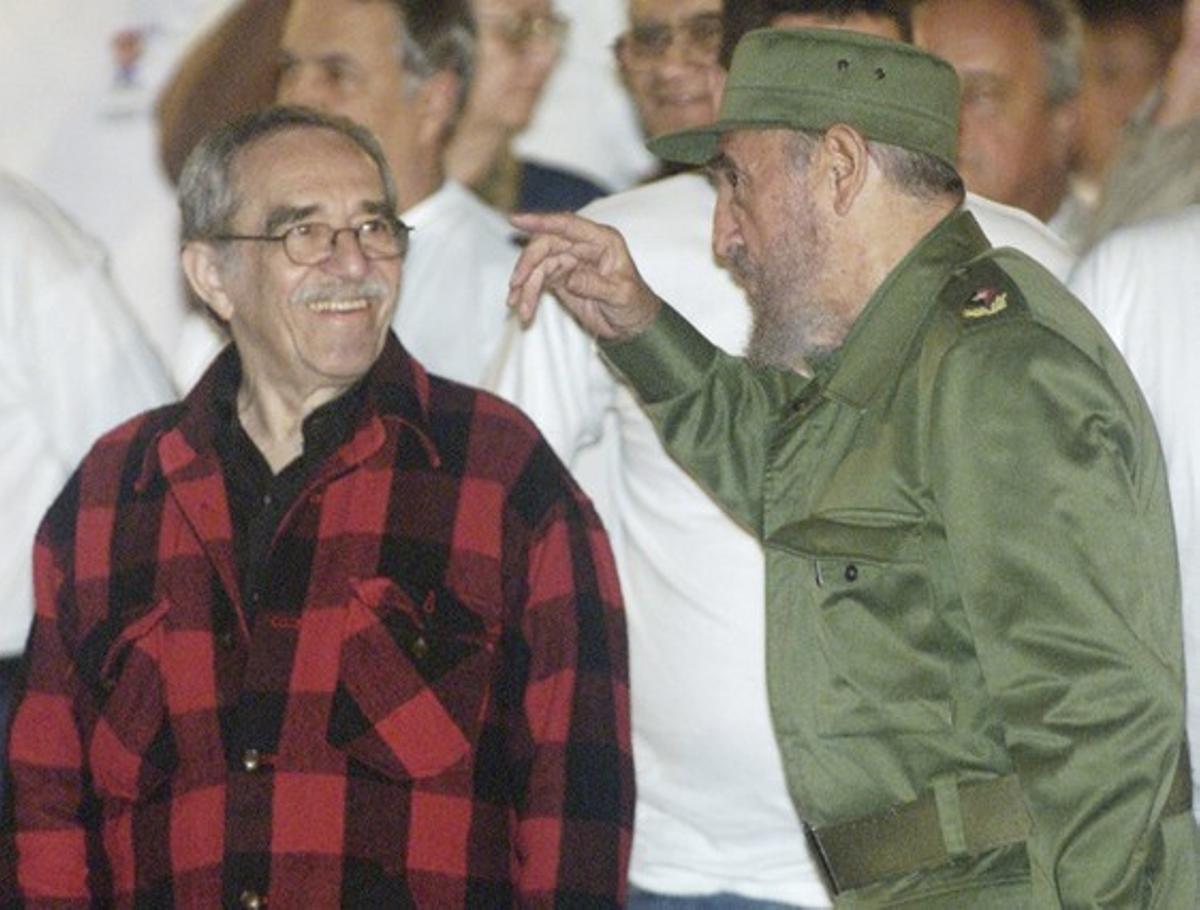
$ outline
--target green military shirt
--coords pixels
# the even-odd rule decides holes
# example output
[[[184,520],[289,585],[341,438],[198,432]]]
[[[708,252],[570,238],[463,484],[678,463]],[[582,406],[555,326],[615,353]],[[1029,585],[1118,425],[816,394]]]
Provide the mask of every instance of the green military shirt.
[[[793,798],[804,820],[818,830],[924,798],[933,802],[944,853],[938,864],[842,892],[839,907],[1197,907],[1197,857],[1193,818],[1168,799],[1184,744],[1183,665],[1177,568],[1164,467],[1150,415],[1119,353],[1079,303],[1033,261],[1011,250],[991,250],[972,216],[958,211],[942,222],[902,261],[873,296],[839,351],[813,378],[749,365],[718,351],[668,307],[649,330],[628,343],[604,345],[608,358],[636,386],[672,453],[763,541],[767,556],[768,679],[774,724]],[[1027,825],[1027,839],[975,853],[961,785],[1010,777],[1017,785],[1005,810]]]

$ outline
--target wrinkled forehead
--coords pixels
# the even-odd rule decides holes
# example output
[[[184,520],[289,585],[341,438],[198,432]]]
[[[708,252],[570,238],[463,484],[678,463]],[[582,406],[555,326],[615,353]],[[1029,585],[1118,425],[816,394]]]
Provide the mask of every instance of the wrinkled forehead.
[[[231,176],[239,211],[250,217],[260,217],[281,207],[303,208],[315,214],[329,213],[335,208],[352,211],[374,211],[386,209],[386,189],[376,163],[368,153],[350,138],[332,129],[314,126],[296,126],[268,135],[239,150],[231,165]]]

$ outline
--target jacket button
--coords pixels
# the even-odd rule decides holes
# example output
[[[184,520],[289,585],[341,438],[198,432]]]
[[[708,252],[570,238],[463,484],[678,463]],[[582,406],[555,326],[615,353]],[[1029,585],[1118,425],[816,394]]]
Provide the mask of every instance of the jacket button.
[[[847,582],[854,582],[858,578],[859,572],[858,567],[854,564],[848,564],[845,569],[844,576]]]
[[[247,910],[261,910],[266,907],[266,901],[257,893],[253,891],[247,890],[241,893],[239,900],[240,905]]]
[[[243,768],[248,772],[252,773],[258,770],[261,765],[261,756],[258,750],[254,749],[248,749],[243,753],[242,762]]]
[[[429,648],[428,642],[422,635],[412,641],[410,648],[411,652],[418,660],[422,659],[428,654]]]
[[[231,630],[225,630],[220,633],[217,638],[218,645],[223,649],[229,651],[234,650],[237,643],[237,639],[235,633]]]

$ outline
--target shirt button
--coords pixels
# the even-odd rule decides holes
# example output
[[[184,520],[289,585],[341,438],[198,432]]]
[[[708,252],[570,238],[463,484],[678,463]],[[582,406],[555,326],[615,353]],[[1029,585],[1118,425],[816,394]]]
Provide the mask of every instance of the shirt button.
[[[858,578],[859,572],[858,567],[854,564],[848,564],[845,569],[844,576],[847,582],[854,582]]]
[[[266,907],[266,901],[257,893],[253,891],[247,890],[240,895],[239,902],[241,906],[247,910],[261,910]]]
[[[261,765],[261,756],[259,751],[255,749],[248,749],[243,752],[242,763],[243,767],[247,772],[252,773],[258,770]]]

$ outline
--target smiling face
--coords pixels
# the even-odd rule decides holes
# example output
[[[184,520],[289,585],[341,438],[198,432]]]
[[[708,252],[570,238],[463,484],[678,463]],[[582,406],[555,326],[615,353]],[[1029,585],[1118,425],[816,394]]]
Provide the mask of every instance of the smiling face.
[[[207,251],[204,272],[214,280],[198,282],[198,292],[228,325],[242,360],[245,381],[251,386],[267,386],[286,400],[310,401],[315,397],[331,398],[363,377],[381,352],[396,305],[402,267],[400,259],[365,259],[352,232],[338,234],[331,259],[316,266],[295,265],[278,242],[237,241],[222,247],[200,244]],[[240,202],[228,233],[277,236],[296,224],[319,221],[337,228],[358,225],[388,211],[382,180],[371,159],[350,140],[325,128],[293,128],[261,140],[242,151],[233,166],[233,187]]]
[[[707,125],[715,119],[724,72],[718,63],[721,5],[720,0],[630,0],[631,30],[674,28],[673,40],[662,53],[651,57],[633,55],[625,51],[618,52],[623,77],[635,104],[646,135],[652,138],[675,131]],[[688,41],[681,29],[685,24],[692,26],[690,30],[697,38],[705,25],[718,25],[712,42]]]

